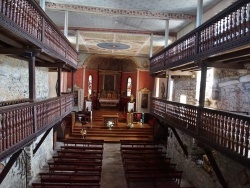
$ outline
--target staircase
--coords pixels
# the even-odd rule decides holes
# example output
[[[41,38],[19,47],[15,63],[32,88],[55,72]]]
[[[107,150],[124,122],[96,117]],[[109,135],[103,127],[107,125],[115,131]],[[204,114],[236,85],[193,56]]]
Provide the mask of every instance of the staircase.
[[[118,111],[102,110],[98,110],[100,111],[94,111],[93,114],[93,121],[85,124],[81,124],[80,122],[76,122],[72,131],[72,132],[67,139],[76,139],[83,138],[81,131],[83,130],[86,131],[86,135],[83,137],[87,139],[98,140],[103,140],[106,142],[112,142],[116,143],[121,141],[119,140],[143,140],[148,141],[153,140],[153,127],[147,124],[134,123],[132,128],[128,128],[127,125],[125,117],[123,113]],[[105,125],[104,126],[102,115],[106,115],[108,114],[119,115],[118,122],[118,124],[110,129]]]

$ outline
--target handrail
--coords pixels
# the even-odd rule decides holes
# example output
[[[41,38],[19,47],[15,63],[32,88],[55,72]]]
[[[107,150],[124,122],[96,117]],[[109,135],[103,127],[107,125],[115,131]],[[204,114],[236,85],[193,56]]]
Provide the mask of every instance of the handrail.
[[[224,10],[219,13],[215,16],[187,34],[170,45],[158,53],[153,56],[150,60],[150,70],[151,74],[163,70],[184,64],[190,62],[195,61],[201,57],[204,58],[210,55],[229,50],[240,46],[249,44],[250,28],[250,16],[249,14],[250,0],[241,0],[236,2]]]
[[[157,117],[161,120],[178,129],[184,132],[208,145],[221,151],[226,152],[230,156],[234,158],[238,158],[240,163],[248,163],[249,165],[250,159],[250,120],[249,116],[231,112],[228,112],[195,106],[173,102],[162,99],[155,98],[151,97],[151,114]]]
[[[20,103],[20,104],[1,107],[0,118],[0,160],[6,157],[12,153],[15,149],[20,148],[24,146],[31,141],[37,136],[54,125],[71,112],[73,108],[73,94],[61,95],[63,96],[44,100],[37,101],[30,103]]]
[[[46,14],[37,3],[36,1],[32,0],[0,0],[0,25],[4,25],[4,28],[7,28],[10,32],[17,33],[21,36],[26,38],[33,43],[50,55],[52,53],[57,56],[57,58],[69,64],[76,69],[77,67],[77,55],[78,55],[76,50],[53,22]]]

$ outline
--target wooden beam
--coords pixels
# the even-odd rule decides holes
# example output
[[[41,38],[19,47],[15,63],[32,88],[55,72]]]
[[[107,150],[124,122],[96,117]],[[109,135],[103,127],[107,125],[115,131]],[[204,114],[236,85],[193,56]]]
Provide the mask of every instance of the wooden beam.
[[[211,165],[220,183],[223,188],[228,188],[228,186],[218,166],[215,159],[214,158],[213,153],[212,155],[211,149],[210,149],[206,147],[204,149],[205,153],[208,158]]]
[[[57,63],[45,62],[40,62],[36,61],[35,63],[36,67],[44,67],[53,68],[57,68],[58,67],[58,63],[56,62]]]
[[[38,143],[33,151],[33,154],[35,154],[40,147],[47,136],[53,127],[52,127],[48,129],[44,134],[41,139]]]
[[[216,56],[208,58],[206,60],[211,62],[215,62],[228,60],[229,61],[240,57],[249,56],[249,52],[250,50],[249,48],[245,48],[247,49],[244,49],[228,53],[221,55]]]
[[[23,45],[17,42],[15,41],[17,40],[14,40],[6,36],[7,35],[0,34],[0,40],[7,44],[15,47],[16,48],[23,48]]]
[[[13,165],[21,153],[22,151],[22,149],[19,150],[11,156],[8,162],[0,174],[0,186],[1,184],[11,168],[12,168]]]
[[[177,140],[183,151],[185,156],[188,157],[188,152],[187,148],[183,143],[178,134],[175,128],[171,126],[169,126],[173,132]]]
[[[208,62],[207,65],[209,67],[219,68],[234,69],[245,69],[244,64],[244,62],[238,63],[240,62],[223,63],[225,62]],[[250,61],[245,61],[246,63]]]
[[[37,56],[41,53],[41,49],[36,49],[22,48],[24,49],[18,48],[0,48],[0,54],[10,55],[21,56],[29,57],[32,56]]]

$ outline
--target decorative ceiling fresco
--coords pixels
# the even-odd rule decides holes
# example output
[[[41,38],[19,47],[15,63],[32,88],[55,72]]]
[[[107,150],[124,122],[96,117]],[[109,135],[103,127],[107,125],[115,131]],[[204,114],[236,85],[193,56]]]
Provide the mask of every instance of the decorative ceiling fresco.
[[[176,40],[176,33],[196,19],[197,5],[197,0],[110,0],[45,0],[45,11],[55,24],[63,31],[64,29],[65,21],[68,20],[68,39],[75,47],[78,39],[79,49],[79,53],[102,54],[106,54],[114,56],[122,55],[126,57],[130,56],[147,57],[148,59],[150,52],[150,35],[153,34],[153,55],[164,48],[165,39],[164,39],[166,24],[166,20],[169,20],[169,44]],[[205,12],[223,0],[203,0],[203,12]],[[66,19],[64,15],[68,15]]]

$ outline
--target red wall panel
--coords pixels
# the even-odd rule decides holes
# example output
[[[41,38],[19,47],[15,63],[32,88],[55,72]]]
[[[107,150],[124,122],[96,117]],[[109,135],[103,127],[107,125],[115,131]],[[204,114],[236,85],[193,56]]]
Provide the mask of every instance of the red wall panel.
[[[139,90],[144,89],[142,88],[146,88],[150,90],[151,91],[152,91],[153,85],[153,79],[149,73],[149,71],[143,71],[139,70],[138,72],[139,76],[138,89]]]

